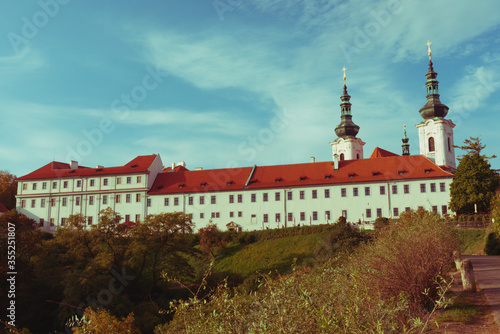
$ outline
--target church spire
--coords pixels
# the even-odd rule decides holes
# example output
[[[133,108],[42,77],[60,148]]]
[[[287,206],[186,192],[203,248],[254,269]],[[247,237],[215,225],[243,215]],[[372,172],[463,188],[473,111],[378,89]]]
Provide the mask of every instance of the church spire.
[[[455,155],[454,150],[453,129],[455,126],[451,120],[445,118],[448,113],[449,108],[440,102],[438,87],[437,74],[433,68],[431,48],[430,47],[432,43],[427,41],[429,61],[429,68],[426,74],[427,102],[420,110],[420,114],[423,118],[422,122],[416,125],[418,130],[420,154],[425,156],[440,166],[448,166],[453,171],[456,167]]]
[[[424,119],[440,118],[444,118],[447,114],[449,109],[446,105],[442,104],[439,98],[440,96],[438,87],[439,83],[436,79],[437,75],[433,68],[433,65],[431,57],[431,50],[430,45],[432,44],[429,40],[426,45],[428,46],[429,66],[428,72],[426,74],[427,81],[426,83],[427,97],[426,95],[427,100],[426,104],[421,108],[419,112]]]
[[[356,136],[359,131],[359,126],[358,126],[352,122],[351,105],[350,100],[351,96],[347,93],[346,78],[346,70],[345,65],[342,70],[344,74],[343,76],[344,84],[343,90],[343,94],[341,98],[342,103],[340,104],[341,110],[341,123],[335,128],[335,132],[339,138],[356,138]]]
[[[407,136],[406,129],[406,125],[404,125],[404,135],[402,141],[403,142],[402,149],[402,155],[405,156],[410,155],[410,148],[409,139]]]

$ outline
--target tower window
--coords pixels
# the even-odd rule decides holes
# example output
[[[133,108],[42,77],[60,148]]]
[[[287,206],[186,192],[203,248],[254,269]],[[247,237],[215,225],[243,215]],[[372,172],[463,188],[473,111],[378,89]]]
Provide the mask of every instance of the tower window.
[[[430,137],[428,141],[429,147],[429,152],[434,152],[435,150],[435,145],[434,138],[432,137]]]
[[[451,152],[451,142],[450,137],[447,138],[448,146],[448,151]]]
[[[340,156],[340,161],[346,160],[345,159],[344,153],[341,153]]]

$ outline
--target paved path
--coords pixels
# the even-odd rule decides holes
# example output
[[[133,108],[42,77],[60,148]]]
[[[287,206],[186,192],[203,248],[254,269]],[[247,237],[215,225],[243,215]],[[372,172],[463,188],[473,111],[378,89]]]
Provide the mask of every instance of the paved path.
[[[500,256],[487,256],[465,255],[464,254],[463,259],[469,259],[472,263],[476,280],[487,299],[489,305],[498,327],[500,328]]]

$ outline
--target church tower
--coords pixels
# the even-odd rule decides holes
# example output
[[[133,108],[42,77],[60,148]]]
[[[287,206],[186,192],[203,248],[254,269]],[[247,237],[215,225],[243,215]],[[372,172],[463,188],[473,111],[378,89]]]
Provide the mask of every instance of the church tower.
[[[442,104],[439,98],[438,81],[436,80],[437,74],[434,70],[431,58],[431,50],[430,48],[431,42],[428,42],[429,68],[426,77],[427,103],[419,110],[420,114],[423,118],[422,122],[416,125],[419,132],[419,138],[420,154],[427,157],[438,165],[443,166],[447,166],[453,169],[456,169],[453,134],[453,129],[455,125],[451,120],[445,119],[449,109],[446,105]]]
[[[333,159],[337,156],[339,160],[344,160],[363,159],[363,148],[364,142],[356,136],[359,131],[359,126],[352,122],[351,105],[350,100],[351,96],[347,94],[346,77],[345,73],[346,69],[345,66],[342,70],[344,71],[344,81],[343,94],[341,97],[341,123],[335,128],[335,132],[338,137],[335,141],[331,142]]]

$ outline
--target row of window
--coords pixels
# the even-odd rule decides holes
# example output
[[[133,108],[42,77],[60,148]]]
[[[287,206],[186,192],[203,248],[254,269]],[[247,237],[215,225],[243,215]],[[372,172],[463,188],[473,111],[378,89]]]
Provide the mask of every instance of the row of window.
[[[89,216],[90,217],[86,217],[88,226],[93,224],[93,217]],[[48,222],[48,226],[55,226],[55,222],[54,218],[51,218]],[[67,218],[61,218],[60,223],[61,226],[64,226],[66,223]],[[141,217],[140,213],[135,215],[135,220],[136,222],[140,221]],[[45,224],[46,223],[44,219],[40,219],[40,221],[39,223],[42,228]],[[131,217],[131,215],[125,215],[125,222],[130,221]]]
[[[410,194],[410,184],[403,184],[403,194]],[[390,189],[391,189],[391,193],[395,195],[399,193],[399,189],[398,185],[392,185]],[[427,193],[427,184],[421,182],[420,187],[420,193]],[[439,184],[440,192],[446,192],[446,184],[443,182]],[[436,183],[430,183],[430,192],[437,192]],[[380,195],[386,195],[386,186],[380,186],[379,191]],[[371,187],[365,187],[364,190],[365,196],[370,196],[371,192]],[[341,197],[347,197],[347,188],[341,188]],[[356,197],[359,195],[359,191],[358,187],[352,188],[353,192],[353,196]]]
[[[55,220],[54,218],[50,218],[48,222],[48,226],[52,227],[55,226]],[[64,226],[66,223],[67,218],[61,218],[60,222],[60,226]],[[87,223],[88,225],[92,225],[93,221],[93,217],[87,217]],[[46,222],[44,219],[40,219],[39,223],[40,227],[44,227]]]
[[[319,215],[318,211],[313,211],[309,218],[310,221],[319,221]],[[295,222],[294,212],[289,212],[287,215],[287,222]],[[306,212],[300,212],[298,217],[301,222],[307,221]],[[327,209],[324,213],[324,219],[327,221],[331,220],[331,211]],[[262,214],[262,223],[269,223],[270,214]],[[274,221],[278,223],[281,222],[281,213],[275,213],[274,217]],[[446,215],[448,211],[447,205],[441,205],[441,214]],[[367,208],[365,218],[374,218],[372,215],[372,209]],[[376,217],[382,217],[383,213],[382,208],[376,208]],[[211,212],[211,219],[220,218],[220,212]],[[399,208],[394,208],[392,213],[394,217],[398,217],[400,214]],[[93,221],[93,217],[87,217],[87,224],[92,225]],[[140,221],[141,217],[140,213],[135,215],[135,222]],[[236,213],[238,218],[243,218],[243,213],[241,210]],[[432,212],[438,213],[438,206],[432,206]],[[49,226],[54,226],[54,218],[49,219]],[[65,226],[66,218],[61,218],[61,226]],[[342,210],[342,216],[347,218],[347,210]],[[236,216],[234,212],[229,212],[229,218],[233,218]],[[203,219],[205,218],[205,213],[200,213],[198,218]],[[125,215],[125,221],[130,221],[131,215]],[[43,228],[45,222],[44,219],[40,219],[40,224]],[[252,214],[250,218],[257,219],[256,214]],[[405,207],[404,211],[410,211],[411,207]],[[192,218],[193,218],[193,214],[187,214]]]
[[[62,181],[62,187],[66,190],[69,186],[69,181]],[[125,180],[126,184],[132,184],[132,177],[128,176]],[[109,179],[104,177],[103,182],[103,186],[108,186],[109,184]],[[95,187],[95,179],[90,179],[89,182],[89,186],[91,187]],[[58,181],[53,181],[52,184],[52,189],[57,189],[58,185]],[[82,180],[76,180],[76,187],[79,188],[82,186]],[[38,184],[39,183],[36,182],[32,183],[32,190],[37,190]],[[48,183],[49,182],[42,182],[42,188],[43,190],[47,189]],[[141,183],[142,181],[142,176],[136,176],[136,183]],[[116,184],[122,184],[122,178],[120,177],[116,177]],[[23,183],[23,190],[27,190],[28,184],[29,183]]]
[[[366,213],[365,217],[368,218],[383,217],[383,212],[382,208],[376,208],[376,217],[373,217],[371,208],[366,209]],[[310,220],[315,221],[319,220],[319,215],[318,211],[313,211],[309,217]],[[327,209],[324,213],[324,219],[328,221],[331,220],[331,211]],[[400,208],[393,208],[392,211],[393,217],[398,217],[400,214]],[[299,221],[306,221],[306,212],[299,212]],[[290,211],[287,215],[287,221],[294,221],[294,213]],[[446,215],[448,212],[447,206],[443,205],[441,208],[441,214]],[[263,214],[262,221],[265,223],[269,222],[269,214]],[[211,218],[220,218],[220,212],[211,212]],[[275,213],[275,222],[281,222],[281,213]],[[432,206],[432,210],[434,213],[438,213],[438,206]],[[243,217],[243,211],[237,211],[237,217]],[[205,218],[205,213],[200,213],[199,216],[200,220]],[[235,217],[235,212],[229,212],[229,217],[231,218]],[[347,210],[342,210],[342,216],[347,217]],[[404,211],[409,211],[412,209],[409,207],[405,207]],[[252,213],[251,218],[256,218],[256,215]],[[189,215],[193,218],[192,214]]]
[[[109,195],[101,195],[103,205],[108,204],[109,200]],[[132,194],[125,194],[125,203],[132,203]],[[117,193],[114,197],[117,204],[122,202],[122,195]],[[68,198],[63,196],[60,200],[63,207],[68,205]],[[88,196],[88,205],[94,205],[95,201],[95,196]],[[76,206],[80,206],[82,199],[81,197],[75,197],[74,201]],[[135,194],[135,202],[139,203],[141,200],[142,194],[138,193],[139,194]],[[56,198],[51,198],[49,201],[52,207],[56,206]],[[36,208],[37,200],[32,198],[31,203],[31,208]],[[45,207],[47,200],[42,198],[40,201],[40,207]],[[26,207],[26,200],[21,200],[21,207],[24,208]],[[148,206],[152,205],[151,204],[150,199],[148,199]]]
[[[243,194],[233,195],[232,193],[229,197],[229,203],[243,203]],[[410,185],[406,183],[403,187],[403,194],[410,194]],[[306,199],[306,191],[302,189],[299,193],[299,199],[303,200]],[[262,202],[269,202],[269,193],[262,193]],[[318,191],[313,189],[311,192],[311,199],[318,199]],[[419,185],[421,193],[425,193],[427,190],[427,185],[423,183]],[[397,185],[392,185],[391,190],[392,194],[398,194],[399,189]],[[289,201],[293,200],[293,191],[287,191],[286,193],[288,202]],[[364,187],[365,196],[371,196],[371,187]],[[275,192],[274,197],[275,201],[280,201],[282,192]],[[386,186],[380,186],[379,191],[381,196],[386,194]],[[359,190],[357,186],[352,188],[354,197],[359,196]],[[257,202],[257,194],[253,193],[250,196],[250,202]],[[446,184],[443,182],[439,184],[441,193],[446,191]],[[199,205],[205,205],[205,196],[201,195],[199,198]],[[210,204],[216,204],[217,200],[215,195],[211,195],[210,198]],[[436,192],[436,183],[430,183],[430,192]],[[341,197],[347,197],[347,188],[341,188]],[[330,198],[330,189],[324,189],[324,198]],[[194,205],[194,196],[188,196],[188,205]],[[170,206],[170,198],[164,198],[164,206]],[[179,198],[175,196],[173,205],[179,205]]]
[[[238,203],[243,203],[243,194],[234,195],[230,194],[229,197],[229,203],[235,203],[235,198]],[[411,192],[408,183],[403,186],[403,193],[408,194]],[[421,193],[425,193],[427,190],[427,185],[423,183],[419,185]],[[216,195],[210,195],[210,204],[217,204],[217,200]],[[392,194],[398,194],[398,185],[392,185],[391,190]],[[132,203],[131,194],[125,194],[125,203]],[[380,186],[379,191],[381,196],[386,194],[386,186]],[[318,194],[317,190],[311,190],[311,198],[314,199],[318,198]],[[370,196],[371,192],[371,187],[364,187],[365,196]],[[269,198],[269,193],[263,193],[262,198],[263,202],[268,202]],[[201,195],[198,200],[200,205],[205,205],[205,196]],[[115,203],[121,203],[122,198],[120,194],[116,194],[115,197]],[[444,182],[439,184],[441,193],[446,191],[446,186]],[[430,192],[436,192],[436,183],[430,183]],[[341,197],[347,197],[347,188],[341,188]],[[324,198],[330,198],[330,189],[324,189]],[[293,191],[287,191],[287,200],[293,200]],[[275,201],[281,201],[281,192],[275,192]],[[108,204],[108,195],[102,195],[102,204]],[[194,205],[194,196],[188,196],[188,205]],[[179,197],[173,197],[173,206],[179,206]],[[305,191],[301,190],[298,198],[302,200],[306,198]],[[352,188],[354,197],[358,197],[359,193],[358,187]],[[253,193],[251,195],[251,202],[257,202],[257,194]],[[94,196],[88,196],[89,205],[94,205]],[[164,206],[170,206],[170,198],[164,198]],[[81,201],[80,197],[75,197],[75,205],[79,206]],[[36,208],[36,198],[31,201],[31,208]],[[62,200],[62,206],[67,206],[67,198],[63,197]],[[136,194],[136,202],[141,202],[141,194]],[[41,199],[40,207],[45,207],[45,199]],[[21,205],[22,209],[26,207],[26,201],[22,200]],[[51,206],[55,206],[55,198],[51,198]],[[147,199],[147,206],[151,207],[151,199]]]

